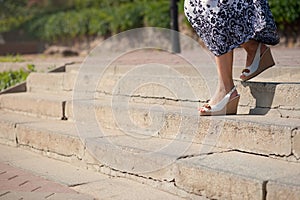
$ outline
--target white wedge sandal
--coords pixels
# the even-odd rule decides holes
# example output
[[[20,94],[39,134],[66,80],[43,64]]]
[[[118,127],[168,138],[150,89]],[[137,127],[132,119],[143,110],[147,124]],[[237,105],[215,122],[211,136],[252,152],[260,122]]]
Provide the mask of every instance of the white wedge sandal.
[[[261,43],[259,43],[255,56],[251,65],[247,67],[243,70],[241,75],[240,77],[242,81],[246,81],[258,75],[267,69],[275,65],[275,63],[272,56],[270,48],[268,46],[267,48],[261,56]]]
[[[205,116],[224,115],[235,115],[237,112],[238,103],[240,98],[240,96],[239,94],[231,99],[230,98],[232,94],[236,89],[235,85],[230,92],[225,95],[225,96],[218,104],[214,105],[204,104],[200,109],[199,107],[200,116]]]

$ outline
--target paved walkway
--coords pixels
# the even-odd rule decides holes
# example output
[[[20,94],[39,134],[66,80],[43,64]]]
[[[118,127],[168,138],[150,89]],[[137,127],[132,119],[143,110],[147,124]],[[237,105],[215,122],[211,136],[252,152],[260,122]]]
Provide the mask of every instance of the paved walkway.
[[[29,200],[38,199],[83,199],[81,200],[88,199],[93,199],[85,195],[78,194],[75,190],[73,190],[66,186],[46,179],[29,172],[12,166],[4,163],[0,163],[0,199],[5,199],[9,200],[18,199],[31,199]]]
[[[26,69],[27,64],[35,64],[38,70],[42,71],[46,71],[55,67],[58,67],[64,64],[69,63],[80,63],[86,58],[82,56],[76,57],[66,57],[54,56],[46,55],[48,56],[40,55],[24,55],[25,62],[11,63],[0,63],[0,71],[12,69],[12,70],[21,68],[25,67]],[[288,48],[280,46],[271,47],[271,48],[277,67],[300,67],[300,47]],[[157,61],[162,60],[166,60],[170,59],[163,54],[158,54],[153,58],[149,58],[147,54],[139,54],[139,57],[131,57],[127,56],[123,63],[130,64],[135,63],[142,60],[147,60],[152,59]],[[234,62],[235,60],[235,66],[244,66],[245,60],[245,56],[246,56],[245,52],[241,47],[235,50]],[[201,59],[200,54],[196,51],[192,50],[188,52],[194,57]],[[175,61],[170,60],[171,63]]]
[[[300,47],[291,48],[287,48],[280,46],[276,46],[271,48],[274,58],[276,65],[271,68],[271,73],[264,73],[253,80],[261,81],[261,78],[266,77],[265,81],[269,81],[276,82],[280,81],[289,82],[299,82],[298,70],[300,70]],[[80,66],[80,63],[84,61],[86,57],[63,57],[53,56],[31,55],[24,56],[26,61],[18,63],[0,63],[0,71],[10,70],[16,70],[20,68],[25,68],[29,64],[35,64],[37,71],[46,72],[57,67],[62,66],[66,64],[74,64]],[[130,53],[122,56],[122,59],[118,61],[120,64],[129,65],[139,64],[146,61],[150,62],[151,61],[157,63],[166,63],[171,65],[178,64],[179,60],[179,56],[174,60],[175,55],[163,53],[161,51],[157,51],[149,56],[148,52],[146,53],[140,50],[140,52],[132,54],[132,57]],[[239,75],[243,68],[245,64],[246,52],[241,48],[235,49],[234,60],[234,78],[239,78]],[[212,61],[214,60],[213,55],[206,50],[207,53],[200,52],[200,53],[194,50],[189,50],[183,54],[195,59],[199,59],[200,60],[210,55]],[[181,56],[182,54],[178,54]],[[275,77],[280,76],[277,78]]]
[[[85,170],[79,167],[76,167],[67,163],[48,158],[23,149],[0,145],[0,200],[40,200],[44,199],[51,200],[83,200],[102,199],[117,200],[121,199],[125,200],[152,199],[150,200],[162,199],[179,200],[181,198],[157,189],[150,186],[127,179],[115,177],[111,177],[89,170]]]

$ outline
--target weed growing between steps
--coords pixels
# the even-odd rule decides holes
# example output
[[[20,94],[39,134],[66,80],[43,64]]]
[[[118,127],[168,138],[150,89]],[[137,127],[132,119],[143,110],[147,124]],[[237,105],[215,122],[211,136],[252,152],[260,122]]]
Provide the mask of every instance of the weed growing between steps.
[[[32,64],[28,64],[26,70],[22,69],[21,69],[14,71],[8,71],[0,72],[0,91],[4,90],[8,88],[24,81],[25,81],[28,76],[31,72],[35,72],[35,66]]]

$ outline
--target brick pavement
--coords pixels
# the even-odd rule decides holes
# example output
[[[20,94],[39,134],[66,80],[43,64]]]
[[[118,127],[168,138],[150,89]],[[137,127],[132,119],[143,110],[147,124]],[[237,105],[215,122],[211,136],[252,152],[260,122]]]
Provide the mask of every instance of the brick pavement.
[[[0,200],[12,200],[16,199],[21,200],[44,199],[88,199],[87,196],[81,195],[75,191],[64,185],[59,184],[41,177],[35,175],[31,173],[3,163],[0,163]]]

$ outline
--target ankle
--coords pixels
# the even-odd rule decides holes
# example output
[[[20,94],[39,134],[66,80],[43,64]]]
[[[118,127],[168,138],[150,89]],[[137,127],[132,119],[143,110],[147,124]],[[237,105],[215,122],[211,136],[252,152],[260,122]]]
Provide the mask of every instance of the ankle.
[[[252,58],[253,54],[254,56],[256,52],[259,45],[259,42],[252,40],[251,40],[247,42],[242,45],[241,45],[245,50],[247,53],[249,57],[249,54]],[[267,48],[267,46],[265,44],[261,43],[261,50],[260,48],[261,55]]]
[[[256,53],[259,43],[255,41],[251,41],[250,43],[250,41],[246,43],[242,46],[244,48],[248,55],[254,55]]]
[[[232,82],[227,83],[229,84],[219,84],[218,89],[219,92],[225,92],[226,94],[230,92],[233,88],[234,87],[234,83]]]
[[[231,84],[228,86],[226,85],[222,87],[219,87],[219,92],[225,94],[227,94],[231,92],[232,90],[231,98],[237,96],[238,94],[238,93],[236,89],[233,91],[232,91],[235,86],[233,85],[235,84]]]

